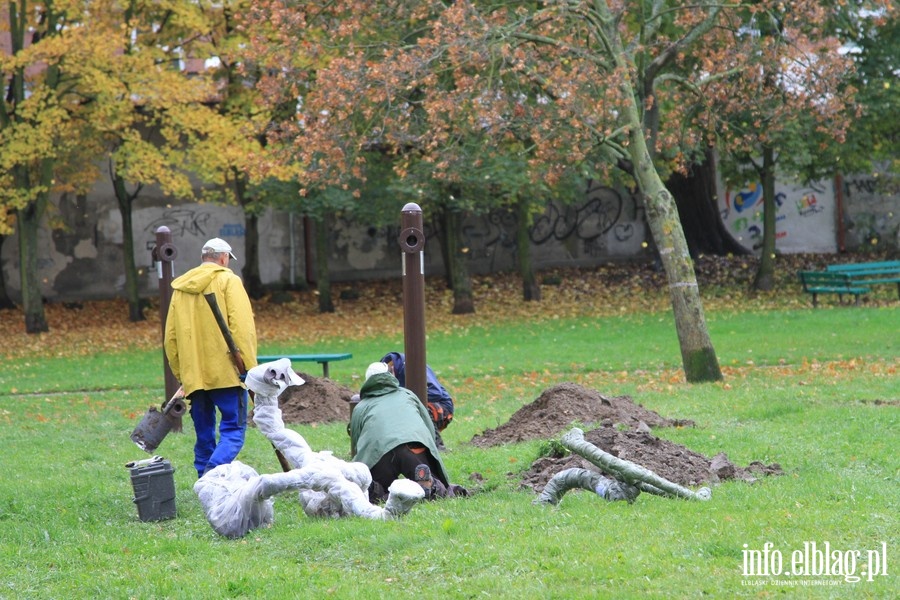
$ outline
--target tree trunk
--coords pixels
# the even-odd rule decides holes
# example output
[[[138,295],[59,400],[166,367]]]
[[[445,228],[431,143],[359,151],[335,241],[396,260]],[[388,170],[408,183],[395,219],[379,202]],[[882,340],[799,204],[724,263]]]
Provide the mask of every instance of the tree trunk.
[[[38,202],[32,202],[22,209],[16,211],[19,240],[19,262],[21,277],[22,303],[25,319],[26,333],[30,334],[48,332],[49,328],[45,315],[38,273],[38,234],[40,222],[39,206]]]
[[[118,203],[122,219],[123,231],[123,261],[125,281],[125,296],[129,306],[129,319],[132,323],[146,320],[142,310],[149,304],[141,300],[139,293],[139,287],[136,264],[134,258],[133,207],[133,202],[139,192],[130,195],[127,191],[124,180],[120,177],[113,175],[113,187]]]
[[[315,266],[319,308],[319,313],[333,313],[335,310],[332,298],[328,260],[330,253],[330,238],[327,233],[329,229],[328,224],[329,218],[325,217],[321,219],[316,219],[312,230],[315,246]]]
[[[259,249],[258,218],[254,211],[254,198],[248,196],[247,191],[248,186],[247,179],[241,172],[234,171],[234,193],[238,204],[242,209],[245,220],[245,241],[244,256],[239,258],[242,262],[241,273],[242,282],[250,298],[257,299],[261,298],[264,293],[261,281],[259,265]]]
[[[6,285],[5,278],[3,274],[2,263],[0,263],[0,309],[13,309],[16,305],[9,296]],[[8,238],[7,236],[0,235],[0,256],[2,256],[2,247],[4,243]]]
[[[716,184],[716,167],[714,153],[710,151],[704,163],[693,165],[690,172],[686,175],[675,173],[669,177],[666,187],[674,197],[685,237],[692,257],[696,257],[702,254],[710,254],[724,256],[729,254],[746,255],[750,252],[738,243],[727,229],[722,220],[718,204]]]
[[[444,267],[444,278],[447,289],[453,290],[453,284],[450,266],[450,262],[445,220],[443,214],[443,210],[439,210],[431,219],[432,229],[438,241],[438,245]]]
[[[134,254],[134,240],[131,202],[127,208],[122,208],[123,228],[123,246],[125,278],[125,293],[129,306],[129,321],[136,322],[145,320],[143,309],[148,303],[142,301],[139,292],[139,285]]]
[[[634,88],[629,78],[623,78],[620,83],[622,94],[629,101],[622,106],[622,125],[628,128],[628,154],[633,164],[635,180],[643,196],[647,212],[647,219],[667,277],[686,380],[691,383],[718,381],[723,378],[713,346],[709,337],[695,273],[673,196],[665,187],[653,164],[641,120]],[[636,72],[634,64],[627,64],[626,53],[612,18],[602,26],[611,44],[611,55],[624,72]],[[598,3],[601,10],[606,5]]]
[[[252,211],[245,211],[245,244],[242,271],[242,280],[249,297],[255,299],[261,299],[265,292],[261,279],[259,261],[259,249],[260,243],[258,227],[258,216]]]
[[[774,149],[766,144],[763,148],[763,166],[758,172],[761,179],[763,190],[763,239],[758,270],[753,284],[755,289],[763,291],[768,291],[775,288],[775,274],[776,218],[775,183],[775,166]]]
[[[517,253],[517,260],[519,272],[522,280],[523,298],[525,302],[532,301],[539,302],[541,298],[541,290],[536,278],[533,266],[529,229],[531,225],[531,220],[529,212],[529,201],[518,197],[515,206],[517,217],[516,221]]]
[[[454,302],[452,314],[470,314],[475,312],[474,297],[465,254],[463,253],[459,243],[462,218],[462,213],[445,206],[441,208],[448,262],[446,266],[453,293]]]
[[[722,374],[709,336],[692,261],[680,225],[674,199],[664,187],[657,173],[652,167],[640,166],[637,173],[648,211],[648,223],[659,250],[661,261],[667,277],[686,379],[691,383],[722,380]],[[649,154],[646,158],[649,166]]]
[[[41,221],[49,200],[49,195],[54,183],[54,160],[45,156],[34,163],[13,165],[11,174],[17,190],[40,190],[26,206],[16,209],[16,220],[19,237],[19,252],[22,304],[25,320],[26,333],[40,333],[50,331],[45,315],[38,271],[38,233]],[[19,25],[10,29],[11,54],[16,55],[25,48],[26,19],[24,13],[29,8],[26,3],[11,3],[7,15],[10,19],[14,16]],[[19,106],[25,100],[25,68],[21,65],[13,70],[12,79],[6,82],[10,97],[6,99],[13,106]],[[41,71],[44,85],[55,92],[60,82],[60,65],[48,63]],[[55,32],[58,20],[64,13],[48,10],[44,13],[46,32]],[[40,31],[28,29],[32,44],[36,43],[41,35]],[[6,112],[5,117],[12,117],[19,122],[23,117]]]
[[[303,236],[304,258],[304,271],[305,287],[307,288],[316,284],[316,279],[314,258],[315,230],[315,224],[313,220],[310,216],[306,215],[303,218]]]

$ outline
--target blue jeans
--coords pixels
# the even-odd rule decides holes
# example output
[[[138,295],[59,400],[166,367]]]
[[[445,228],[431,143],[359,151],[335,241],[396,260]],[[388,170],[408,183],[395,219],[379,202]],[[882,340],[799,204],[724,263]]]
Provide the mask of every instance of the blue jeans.
[[[194,465],[199,476],[219,465],[231,463],[237,456],[244,444],[248,403],[248,393],[242,386],[210,390],[197,390],[190,395],[190,414],[194,424],[196,436]],[[217,443],[216,429],[217,409],[221,415]]]

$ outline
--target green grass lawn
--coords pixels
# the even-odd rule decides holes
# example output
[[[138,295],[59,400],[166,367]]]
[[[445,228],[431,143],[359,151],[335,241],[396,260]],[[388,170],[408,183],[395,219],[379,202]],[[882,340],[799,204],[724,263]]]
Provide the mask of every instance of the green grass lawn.
[[[175,465],[178,518],[151,524],[138,519],[126,462],[146,457],[128,438],[147,406],[162,400],[160,351],[128,351],[75,358],[34,356],[6,361],[0,388],[0,598],[477,598],[569,598],[706,597],[893,598],[898,590],[900,350],[900,309],[844,307],[835,309],[707,313],[709,329],[726,379],[721,384],[684,384],[672,317],[666,314],[571,318],[464,327],[428,335],[428,361],[457,399],[457,416],[445,433],[447,467],[455,481],[479,490],[472,498],[421,504],[399,522],[308,519],[293,495],[277,498],[275,525],[232,541],[213,533],[192,490],[192,429],[168,436],[158,451]],[[569,380],[610,395],[624,395],[665,417],[695,420],[696,428],[660,429],[653,433],[709,456],[724,452],[737,465],[778,462],[786,474],[750,483],[732,481],[714,487],[712,501],[699,503],[641,495],[634,504],[607,503],[591,493],[570,492],[557,507],[533,506],[534,493],[518,488],[519,476],[542,451],[538,440],[483,450],[466,444],[476,433],[501,424],[550,385]],[[333,380],[357,389],[366,364],[403,345],[400,331],[394,339],[349,339],[342,335],[330,350],[353,352],[353,359],[330,365]],[[790,570],[795,557],[827,547],[831,575],[785,576],[744,575],[746,557],[768,548],[767,564]],[[344,423],[295,427],[316,450],[328,449],[345,459],[350,449]],[[269,444],[257,430],[250,429],[240,459],[263,473],[280,469]],[[286,344],[261,345],[261,354],[317,350],[299,339]],[[887,573],[869,577],[867,563],[887,559]],[[475,472],[484,480],[476,484],[468,479]]]

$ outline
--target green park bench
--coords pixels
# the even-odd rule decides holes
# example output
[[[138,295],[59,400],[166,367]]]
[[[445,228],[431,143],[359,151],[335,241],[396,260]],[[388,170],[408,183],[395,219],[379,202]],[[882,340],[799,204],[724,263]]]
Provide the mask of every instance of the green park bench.
[[[285,358],[290,359],[292,363],[299,362],[317,362],[323,366],[323,377],[329,377],[329,363],[337,361],[346,360],[352,358],[352,353],[327,353],[323,354],[294,354],[272,355],[261,355],[257,357],[258,363],[263,363]]]
[[[798,273],[804,292],[811,294],[813,307],[818,306],[818,295],[827,293],[838,294],[839,300],[843,304],[843,295],[854,295],[855,303],[859,304],[860,295],[870,292],[867,286],[855,285],[848,274],[840,272],[828,271],[799,271]]]
[[[900,260],[894,261],[869,262],[831,265],[826,266],[826,272],[847,274],[854,287],[868,287],[881,284],[897,284],[898,298],[900,298]]]

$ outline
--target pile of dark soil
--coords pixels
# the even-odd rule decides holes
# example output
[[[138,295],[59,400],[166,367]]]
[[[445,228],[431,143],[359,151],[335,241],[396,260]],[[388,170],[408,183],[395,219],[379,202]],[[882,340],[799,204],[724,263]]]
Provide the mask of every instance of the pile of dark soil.
[[[581,426],[607,424],[624,426],[628,428],[638,427],[640,423],[653,427],[694,426],[693,421],[667,419],[654,412],[634,403],[629,396],[609,397],[574,383],[565,382],[546,389],[534,402],[524,406],[511,416],[508,422],[494,429],[490,429],[473,437],[470,443],[478,447],[486,447],[535,439],[551,439],[566,431],[574,422]]]
[[[754,462],[744,468],[735,466],[723,452],[710,459],[683,446],[651,435],[651,427],[695,426],[693,421],[668,419],[633,402],[628,396],[610,397],[576,384],[567,382],[546,389],[535,401],[519,409],[505,424],[475,436],[470,442],[477,447],[487,447],[533,439],[557,439],[575,424],[586,430],[585,440],[610,454],[640,465],[673,482],[687,487],[714,484],[723,480],[738,479],[751,482],[761,475],[775,475],[783,473],[779,465]],[[544,457],[537,460],[523,476],[521,486],[530,488],[539,493],[552,476],[568,468],[576,467],[597,471],[601,470],[579,455],[564,452],[559,456]],[[591,424],[599,427],[589,431]]]
[[[686,487],[715,484],[725,480],[738,479],[753,483],[759,476],[784,474],[779,464],[765,465],[756,461],[744,468],[734,465],[723,452],[711,459],[676,443],[653,436],[646,429],[623,431],[611,426],[605,426],[585,433],[585,440],[614,456],[640,465],[668,480]],[[536,460],[522,478],[521,487],[528,487],[539,493],[554,475],[566,469],[575,467],[601,472],[602,470],[577,454],[567,454],[566,456],[544,457]]]
[[[304,385],[288,387],[279,397],[279,404],[282,410],[282,417],[285,423],[304,424],[342,422],[349,421],[350,413],[349,402],[355,391],[349,388],[337,384],[328,378],[312,376],[306,373],[297,372],[305,381]]]

